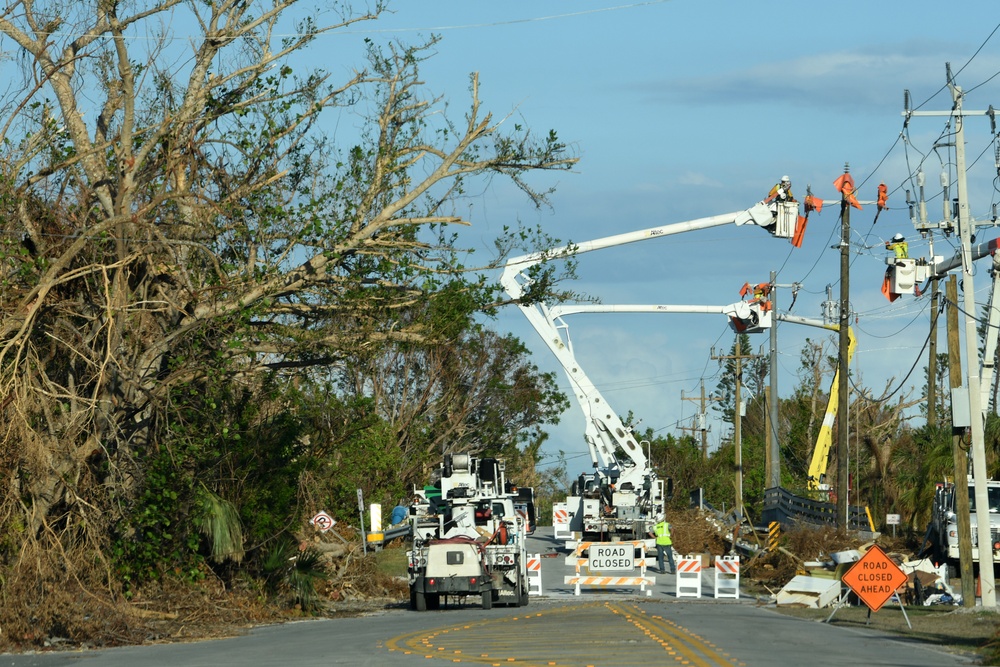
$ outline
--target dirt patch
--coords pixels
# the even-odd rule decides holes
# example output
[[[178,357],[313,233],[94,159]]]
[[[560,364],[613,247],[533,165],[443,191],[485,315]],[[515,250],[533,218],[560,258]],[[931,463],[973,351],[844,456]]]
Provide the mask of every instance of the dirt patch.
[[[905,616],[898,606],[886,605],[876,613],[870,615],[867,607],[842,607],[835,612],[831,609],[816,609],[797,607],[776,607],[776,613],[821,622],[829,621],[831,625],[880,631],[934,644],[948,652],[978,658],[985,664],[996,665],[999,657],[995,645],[999,618],[996,613],[981,610],[940,606],[922,607],[907,607]]]

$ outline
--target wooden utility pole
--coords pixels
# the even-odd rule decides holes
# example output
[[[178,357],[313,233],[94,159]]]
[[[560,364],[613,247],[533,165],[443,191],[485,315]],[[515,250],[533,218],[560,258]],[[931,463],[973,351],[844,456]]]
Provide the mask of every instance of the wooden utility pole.
[[[848,359],[850,312],[849,289],[849,275],[850,257],[849,253],[850,233],[850,204],[847,192],[842,192],[841,208],[842,232],[841,240],[839,334],[839,356],[837,465],[837,527],[839,532],[844,532],[849,528],[848,505],[848,491],[849,471],[848,467],[849,403],[849,374]],[[844,173],[849,174],[849,165],[845,164]],[[853,196],[853,187],[849,193]]]
[[[953,427],[954,491],[956,499],[957,526],[959,541],[960,573],[962,585],[963,606],[972,607],[976,605],[975,585],[973,572],[971,523],[968,481],[968,459],[962,440],[965,429]],[[946,285],[946,299],[948,303],[948,312],[946,321],[949,361],[949,384],[953,390],[962,386],[961,354],[958,316],[957,277],[951,274]]]
[[[769,409],[765,415],[765,425],[766,429],[765,446],[765,478],[768,484],[767,488],[775,488],[777,485],[771,486],[771,480],[772,474],[776,467],[775,465],[776,461],[772,449],[774,436],[771,425],[772,421],[771,411]],[[765,405],[769,407],[771,404],[771,386],[764,386]]]
[[[743,488],[741,428],[741,419],[742,399],[741,395],[742,379],[742,360],[746,358],[753,358],[758,355],[743,355],[741,348],[741,335],[737,333],[733,355],[715,355],[713,349],[712,358],[721,360],[726,359],[735,359],[734,415],[733,419],[734,431],[735,464],[736,476],[736,504],[735,502],[737,520],[741,521],[744,515],[743,508]]]
[[[775,488],[780,487],[781,483],[780,441],[778,432],[779,416],[779,403],[777,355],[777,339],[778,315],[776,272],[771,270],[770,275],[771,292],[770,298],[774,315],[770,332],[770,364],[768,393],[766,394],[768,410],[766,488]]]
[[[681,395],[682,400],[696,401],[699,402],[699,412],[694,426],[690,427],[679,427],[683,431],[696,431],[700,432],[702,459],[703,461],[707,460],[707,434],[708,430],[706,422],[707,406],[707,401],[717,401],[722,400],[718,397],[706,397],[704,380],[702,380],[700,386],[700,398],[689,398],[684,396],[684,391]]]

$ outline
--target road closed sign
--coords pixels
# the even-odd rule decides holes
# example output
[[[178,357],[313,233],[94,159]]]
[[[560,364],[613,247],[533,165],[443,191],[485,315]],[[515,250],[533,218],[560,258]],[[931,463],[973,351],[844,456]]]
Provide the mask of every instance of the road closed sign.
[[[871,547],[844,575],[842,580],[873,612],[877,612],[907,580],[907,576],[885,553],[878,545]]]
[[[591,572],[629,571],[634,569],[634,546],[630,543],[626,544],[614,543],[602,543],[600,544],[592,544],[589,548],[588,553],[589,557],[588,566]]]

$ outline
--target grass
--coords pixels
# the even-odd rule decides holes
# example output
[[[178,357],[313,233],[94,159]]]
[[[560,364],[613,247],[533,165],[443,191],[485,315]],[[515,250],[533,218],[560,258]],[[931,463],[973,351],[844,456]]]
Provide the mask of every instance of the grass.
[[[404,546],[390,545],[390,547],[385,549],[381,549],[375,553],[376,567],[378,571],[392,577],[403,577],[407,576],[406,547]]]

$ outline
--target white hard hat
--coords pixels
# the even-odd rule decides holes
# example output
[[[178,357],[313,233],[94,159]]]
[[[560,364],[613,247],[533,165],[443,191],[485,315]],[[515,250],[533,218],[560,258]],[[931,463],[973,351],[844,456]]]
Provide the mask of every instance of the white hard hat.
[[[904,241],[904,237],[901,233],[897,233],[892,237],[892,241],[897,242]]]
[[[790,180],[789,176],[785,175],[781,177],[781,182],[784,183],[790,182]]]

